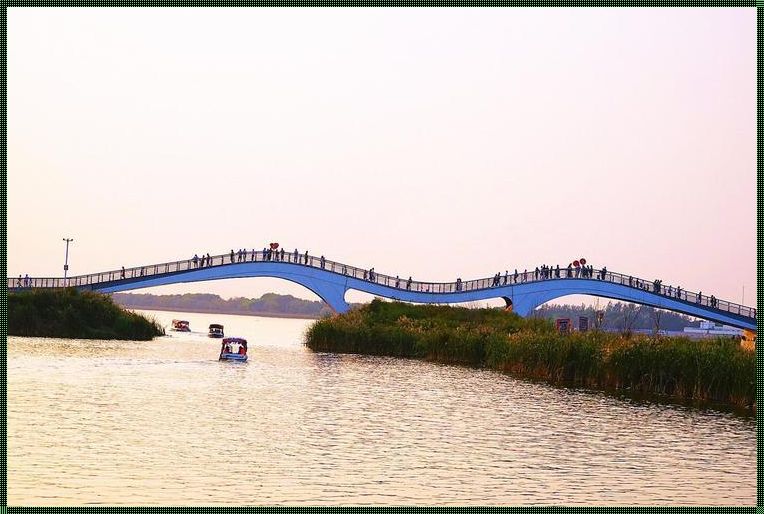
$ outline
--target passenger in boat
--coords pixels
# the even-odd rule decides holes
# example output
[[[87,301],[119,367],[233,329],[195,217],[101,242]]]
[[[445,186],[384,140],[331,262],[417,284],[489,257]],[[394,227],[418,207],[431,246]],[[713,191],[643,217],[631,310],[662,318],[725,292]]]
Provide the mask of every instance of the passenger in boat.
[[[243,344],[239,346],[238,354],[241,355],[246,355],[246,351],[247,351]]]

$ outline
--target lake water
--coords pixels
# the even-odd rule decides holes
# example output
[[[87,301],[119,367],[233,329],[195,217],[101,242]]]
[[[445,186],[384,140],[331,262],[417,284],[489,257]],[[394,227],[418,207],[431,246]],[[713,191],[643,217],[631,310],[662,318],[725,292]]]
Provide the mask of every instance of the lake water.
[[[173,318],[188,319],[195,334],[173,333],[150,342],[96,341],[9,337],[8,346],[8,501],[10,505],[541,505],[755,505],[756,496],[756,453],[755,420],[730,414],[624,400],[595,392],[559,388],[516,380],[495,372],[391,358],[313,353],[301,344],[309,320],[143,311],[167,326]],[[243,364],[217,362],[220,340],[206,338],[207,325],[214,322],[224,323],[227,335],[248,338],[250,362]]]

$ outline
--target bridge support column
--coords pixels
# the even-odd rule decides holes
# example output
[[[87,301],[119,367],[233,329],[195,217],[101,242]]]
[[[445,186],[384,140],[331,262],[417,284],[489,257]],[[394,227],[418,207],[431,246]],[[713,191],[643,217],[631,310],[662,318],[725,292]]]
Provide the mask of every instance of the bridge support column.
[[[327,282],[322,281],[309,284],[304,284],[321,297],[336,313],[341,314],[349,311],[350,306],[345,300],[345,293],[348,290],[341,286]]]
[[[536,294],[523,294],[519,295],[513,295],[511,298],[506,296],[502,297],[507,305],[507,310],[515,313],[523,317],[530,315],[533,310],[547,300],[541,298]]]

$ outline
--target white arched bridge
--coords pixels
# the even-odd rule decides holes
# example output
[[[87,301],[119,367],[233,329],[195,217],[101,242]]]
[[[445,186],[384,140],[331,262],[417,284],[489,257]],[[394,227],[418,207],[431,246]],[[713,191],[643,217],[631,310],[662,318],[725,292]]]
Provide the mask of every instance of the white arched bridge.
[[[573,294],[584,294],[641,304],[672,311],[749,330],[756,330],[756,309],[704,295],[606,270],[592,270],[588,273],[580,268],[548,268],[544,270],[508,273],[488,278],[451,282],[425,282],[386,275],[313,256],[296,252],[264,251],[226,254],[109,271],[66,278],[8,278],[9,291],[37,288],[54,288],[71,287],[108,293],[179,283],[250,277],[272,277],[292,281],[313,291],[337,312],[344,312],[350,309],[345,297],[348,290],[356,290],[391,299],[417,303],[460,303],[501,297],[513,311],[524,316],[540,305],[556,298]]]

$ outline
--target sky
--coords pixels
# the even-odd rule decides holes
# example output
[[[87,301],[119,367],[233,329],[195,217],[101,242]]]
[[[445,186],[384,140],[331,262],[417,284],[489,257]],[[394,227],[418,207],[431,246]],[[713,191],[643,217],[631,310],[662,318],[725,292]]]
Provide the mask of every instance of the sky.
[[[441,281],[492,276],[495,272],[567,263],[584,256],[589,264],[738,302],[755,305],[755,140],[755,8],[600,9],[314,9],[8,8],[8,274],[62,276],[66,237],[75,238],[69,249],[70,276],[251,248],[273,243],[386,274]],[[209,292],[225,296],[257,297],[269,291],[317,299],[308,289],[279,279],[239,279],[162,287],[135,292]]]

